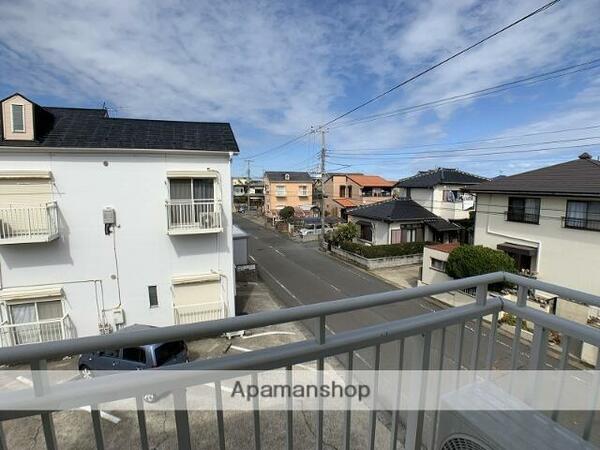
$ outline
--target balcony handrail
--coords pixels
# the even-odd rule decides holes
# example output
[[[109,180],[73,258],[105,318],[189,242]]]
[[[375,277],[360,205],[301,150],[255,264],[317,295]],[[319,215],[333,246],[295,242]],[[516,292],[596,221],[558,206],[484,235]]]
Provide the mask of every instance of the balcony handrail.
[[[11,323],[6,321],[0,324],[0,328],[12,328],[24,326],[33,326],[41,324],[57,323],[62,322],[68,318],[68,314],[66,314],[61,317],[57,318],[45,319],[37,320],[39,321],[20,323]]]
[[[600,297],[579,291],[504,272],[496,272],[487,274],[401,290],[366,295],[362,296],[282,309],[200,323],[170,326],[153,329],[118,333],[109,335],[91,336],[39,344],[25,344],[17,348],[0,348],[0,364],[8,364],[48,359],[91,352],[104,348],[118,348],[128,345],[143,345],[159,342],[166,342],[174,340],[192,340],[218,336],[225,333],[257,328],[284,323],[294,322],[411,300],[480,285],[485,285],[507,281],[557,294],[562,297],[600,307]]]

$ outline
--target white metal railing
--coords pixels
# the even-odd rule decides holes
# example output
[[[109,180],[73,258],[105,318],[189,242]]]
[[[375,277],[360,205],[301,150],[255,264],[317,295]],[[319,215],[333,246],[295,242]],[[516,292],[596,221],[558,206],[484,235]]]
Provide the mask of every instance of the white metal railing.
[[[5,323],[0,326],[0,347],[9,347],[17,345],[39,343],[67,339],[75,337],[73,331],[68,315],[64,315],[62,318],[52,319],[26,323],[13,324]]]
[[[221,319],[226,317],[225,303],[222,301],[217,301],[215,302],[186,305],[173,305],[175,320],[176,325],[216,320]]]
[[[47,202],[49,203],[38,205],[12,205],[0,208],[0,243],[8,241],[25,241],[30,240],[34,241],[45,240],[50,240],[58,236],[58,214],[56,202]]]
[[[166,202],[167,219],[169,232],[182,233],[195,233],[220,231],[222,229],[221,214],[221,206],[220,202],[212,201],[186,201],[172,200]]]

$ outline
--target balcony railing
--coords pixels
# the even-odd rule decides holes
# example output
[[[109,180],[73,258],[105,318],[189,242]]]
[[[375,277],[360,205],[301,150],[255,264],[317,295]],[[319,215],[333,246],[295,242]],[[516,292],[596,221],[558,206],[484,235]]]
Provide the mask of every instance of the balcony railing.
[[[600,220],[596,219],[579,218],[569,217],[562,217],[563,227],[576,229],[596,231],[600,231]]]
[[[212,201],[185,201],[174,200],[166,202],[166,206],[168,229],[168,233],[173,235],[182,234],[193,234],[214,233],[222,231],[221,203]]]
[[[40,321],[27,323],[11,324],[7,323],[0,325],[0,347],[6,347],[27,344],[32,344],[74,338],[73,328],[68,315],[66,315],[61,318]]]
[[[191,448],[192,433],[205,435],[214,434],[220,448],[225,449],[225,431],[228,426],[238,427],[231,434],[239,433],[241,419],[253,423],[255,448],[261,448],[261,423],[269,416],[250,411],[244,416],[232,416],[233,424],[224,416],[221,383],[228,377],[224,370],[268,372],[275,369],[287,369],[290,381],[304,363],[316,362],[317,368],[322,370],[325,358],[337,357],[350,373],[366,361],[357,351],[373,350],[372,370],[379,372],[382,347],[395,342],[400,350],[387,366],[405,367],[408,360],[412,370],[465,369],[493,369],[504,364],[511,369],[547,370],[573,368],[570,350],[580,342],[599,348],[600,330],[529,307],[526,302],[528,289],[539,289],[579,303],[600,307],[600,297],[583,292],[512,274],[499,272],[419,287],[311,304],[208,322],[173,326],[47,343],[0,349],[0,364],[29,363],[34,370],[44,367],[47,360],[107,349],[123,348],[177,340],[196,340],[233,332],[299,321],[315,321],[314,338],[243,353],[199,360],[158,371],[161,392],[172,393],[174,404],[175,431],[179,448]],[[40,415],[48,449],[56,447],[53,404],[68,409],[111,402],[122,399],[136,399],[138,419],[127,422],[139,425],[140,448],[149,448],[146,418],[142,396],[157,389],[156,380],[149,371],[130,371],[110,376],[50,385],[46,372],[38,372],[33,381],[33,390],[20,391],[9,398],[31,407],[16,411],[5,405],[0,415],[0,420]],[[589,448],[600,439],[593,427],[597,420],[594,407],[574,415],[556,410],[539,415],[537,425],[507,428],[521,418],[506,422],[512,412],[485,415],[488,425],[472,426],[469,435],[485,443],[484,434],[491,430],[504,435],[505,448],[522,448],[534,432],[548,441],[557,438],[555,448]],[[474,300],[471,304],[329,334],[327,321],[338,314],[391,305],[439,294],[476,287]],[[391,411],[389,424],[390,448],[427,449],[441,448],[443,442],[436,441],[436,430],[448,429],[447,414],[421,409],[403,412]],[[215,420],[192,428],[186,404],[187,388],[214,382]],[[328,416],[328,420],[338,420],[343,431],[338,448],[348,448],[359,430],[353,430],[354,416],[349,409],[343,415]],[[504,283],[518,286],[517,303],[488,294],[488,284]],[[305,413],[303,420],[312,415],[314,438],[318,450],[324,446],[324,412],[320,410]],[[94,439],[98,448],[103,448],[103,432],[99,410],[92,408],[91,421],[94,433],[86,432],[85,438]],[[287,412],[281,430],[268,426],[269,433],[287,434],[288,449],[293,447],[295,414]],[[498,316],[503,312],[516,316],[514,334],[511,338],[498,331]],[[368,410],[369,426],[364,431],[373,449],[378,428],[385,426],[377,422],[378,412],[375,408]],[[534,327],[532,343],[521,340],[522,323],[526,319],[528,328]],[[424,389],[418,380],[402,378],[402,390]],[[600,386],[594,383],[586,399],[595,406],[600,394]],[[550,357],[549,335],[560,340],[560,347],[554,346]],[[468,446],[447,446],[442,448],[499,448],[476,444]],[[567,437],[571,445],[559,447],[558,441],[564,442]],[[414,344],[409,352],[404,342]],[[459,435],[464,442],[468,435]],[[600,368],[600,357],[595,368]],[[211,426],[215,431],[202,428]]]
[[[226,317],[225,303],[222,301],[216,301],[218,302],[213,302],[201,304],[181,305],[173,305],[175,323],[177,325],[194,323],[222,319]]]
[[[26,205],[16,205],[0,208],[0,244],[32,243],[37,242],[47,242],[55,239],[59,237],[57,202],[50,202],[45,204],[32,206]]]

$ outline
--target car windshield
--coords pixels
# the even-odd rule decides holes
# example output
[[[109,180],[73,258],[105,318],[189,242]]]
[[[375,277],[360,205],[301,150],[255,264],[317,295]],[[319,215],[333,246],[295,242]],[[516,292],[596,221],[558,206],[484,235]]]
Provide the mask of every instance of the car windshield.
[[[155,352],[156,358],[156,363],[158,367],[164,364],[175,357],[184,350],[184,341],[175,341],[162,344],[157,347]]]

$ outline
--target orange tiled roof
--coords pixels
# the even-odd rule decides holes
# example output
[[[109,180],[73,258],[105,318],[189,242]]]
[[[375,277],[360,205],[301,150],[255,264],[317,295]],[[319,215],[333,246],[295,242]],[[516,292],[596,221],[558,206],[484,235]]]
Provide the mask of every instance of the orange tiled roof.
[[[350,179],[359,185],[363,186],[382,187],[393,187],[396,182],[386,180],[380,176],[364,175],[348,175],[349,180]]]
[[[449,253],[456,248],[460,246],[460,243],[455,242],[453,243],[448,243],[438,244],[428,245],[427,247],[435,250],[447,253]]]
[[[357,205],[353,200],[344,198],[339,198],[341,199],[335,199],[333,200],[342,206],[342,207],[347,208],[356,207]]]

